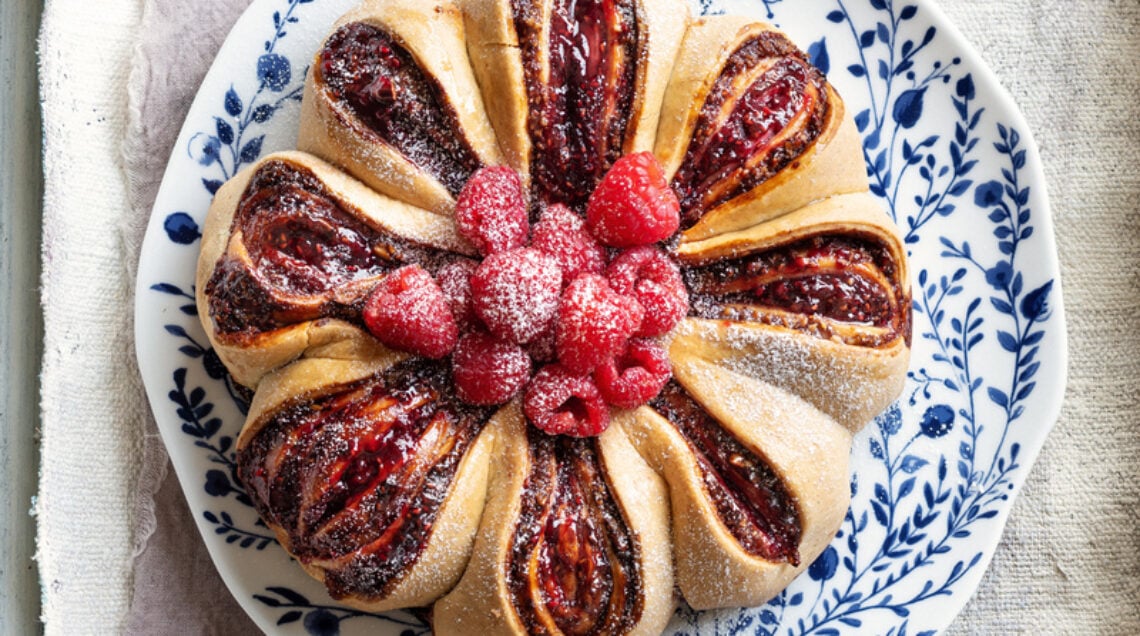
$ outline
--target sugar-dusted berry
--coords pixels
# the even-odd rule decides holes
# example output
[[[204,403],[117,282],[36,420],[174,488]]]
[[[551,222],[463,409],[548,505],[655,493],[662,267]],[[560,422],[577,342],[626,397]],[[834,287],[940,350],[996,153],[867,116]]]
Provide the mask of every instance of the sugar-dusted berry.
[[[662,346],[653,340],[632,339],[625,352],[602,362],[594,372],[595,381],[605,401],[613,406],[621,408],[634,408],[644,404],[658,395],[671,376],[672,371],[670,362]]]
[[[457,259],[441,267],[436,274],[436,279],[445,297],[460,330],[470,329],[475,323],[476,319],[473,308],[470,278],[478,266],[477,262],[466,259]]]
[[[428,272],[418,265],[407,265],[392,272],[377,284],[366,299],[363,309],[363,319],[368,330],[381,342],[393,348],[435,359],[443,358],[455,348],[458,337],[458,328],[442,290]]]
[[[671,236],[678,230],[680,222],[680,207],[677,197],[670,188],[655,157],[647,151],[621,157],[608,171],[588,200],[585,224],[600,243],[613,247],[626,248],[655,243]]]
[[[563,284],[567,285],[583,273],[601,274],[604,270],[606,262],[605,250],[586,229],[582,219],[563,204],[553,204],[544,210],[532,233],[531,246],[549,255],[559,263],[563,274]]]
[[[471,404],[482,405],[496,405],[506,403],[526,384],[531,372],[531,360],[520,345],[497,339],[485,332],[475,331],[465,335],[460,339],[452,357],[453,382],[461,399]]]
[[[574,374],[558,364],[550,364],[541,368],[528,385],[524,399],[524,412],[530,422],[547,433],[582,437],[599,435],[609,426],[609,408],[590,376]]]
[[[607,277],[613,289],[619,293],[634,297],[645,310],[645,317],[634,336],[651,337],[667,334],[687,313],[689,308],[688,294],[677,265],[665,252],[653,246],[642,246],[625,251],[612,261],[607,269]]]
[[[488,330],[498,338],[525,345],[545,331],[558,314],[561,273],[557,264],[552,258],[533,248],[517,248],[506,251],[493,253],[484,260],[470,278],[474,311]]]
[[[526,243],[529,230],[526,199],[519,176],[514,170],[506,166],[492,166],[483,168],[474,173],[464,186],[456,201],[455,218],[459,233],[474,245],[483,256],[522,246]]]
[[[584,274],[575,279],[563,293],[556,334],[556,346],[559,362],[572,373],[589,374],[599,363],[623,350],[629,338],[640,327],[644,311],[634,298],[616,293],[603,276]]]

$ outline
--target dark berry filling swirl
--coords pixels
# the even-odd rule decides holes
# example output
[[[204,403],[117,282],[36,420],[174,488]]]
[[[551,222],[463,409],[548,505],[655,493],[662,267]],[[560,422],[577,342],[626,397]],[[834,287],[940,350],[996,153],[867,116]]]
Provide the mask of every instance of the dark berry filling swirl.
[[[776,32],[763,32],[742,44],[730,55],[707,96],[699,114],[684,158],[671,183],[681,203],[683,229],[695,225],[709,210],[756,187],[796,160],[821,134],[830,106],[824,77],[789,40]]]
[[[632,0],[553,0],[549,25],[542,24],[541,3],[511,0],[520,46],[528,105],[527,131],[532,141],[531,172],[537,194],[546,201],[581,207],[609,167],[621,156],[633,107],[638,59],[638,25]],[[549,41],[549,50],[540,51],[540,43]]]
[[[795,500],[773,468],[762,458],[726,430],[675,381],[671,381],[657,398],[650,402],[650,406],[671,423],[686,441],[697,462],[704,487],[721,521],[743,549],[752,555],[771,561],[799,564],[799,546],[802,535],[800,516]]]
[[[280,160],[265,163],[253,176],[238,206],[230,232],[240,232],[248,261],[225,253],[218,262],[206,286],[210,315],[219,334],[254,334],[305,321],[328,317],[357,320],[368,282],[408,262],[420,262],[434,255],[436,251],[367,225],[343,207],[314,174],[306,169]]]
[[[325,582],[333,597],[382,598],[418,560],[430,539],[434,525],[464,455],[489,419],[491,411],[462,405],[450,392],[446,366],[417,359],[322,395],[289,404],[274,413],[238,456],[238,474],[263,519],[285,531],[292,554],[304,563],[315,563],[325,569]]]
[[[530,426],[527,432],[532,464],[524,486],[520,512],[512,542],[511,558],[507,566],[507,582],[513,607],[529,634],[564,634],[576,636],[628,633],[638,622],[642,611],[640,557],[640,546],[630,530],[613,495],[596,439],[548,435]]]
[[[455,110],[437,79],[423,70],[409,52],[393,36],[374,26],[361,23],[350,23],[337,30],[328,40],[319,55],[317,69],[322,80],[334,96],[348,106],[361,122],[386,143],[441,182],[453,196],[457,195],[472,173],[482,165],[463,133]]]
[[[810,332],[824,338],[838,338],[850,344],[876,346],[890,342],[900,335],[909,337],[909,301],[900,286],[897,267],[888,248],[874,238],[855,235],[818,235],[748,255],[683,268],[683,276],[690,291],[692,314],[702,318],[735,320],[778,325]],[[874,327],[871,331],[845,327]]]

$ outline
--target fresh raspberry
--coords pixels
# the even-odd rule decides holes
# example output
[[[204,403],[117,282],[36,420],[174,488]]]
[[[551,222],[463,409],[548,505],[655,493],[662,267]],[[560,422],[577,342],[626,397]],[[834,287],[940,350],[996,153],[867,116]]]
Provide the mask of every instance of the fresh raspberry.
[[[557,328],[557,322],[553,320],[546,330],[541,334],[535,338],[527,345],[526,349],[532,360],[537,363],[553,362],[557,360],[556,338]]]
[[[519,345],[496,339],[489,334],[480,331],[467,334],[460,339],[452,357],[453,382],[461,399],[470,404],[481,405],[496,405],[506,403],[524,386],[530,376],[531,364],[529,356]]]
[[[474,245],[483,256],[525,245],[528,231],[527,205],[520,178],[514,170],[506,166],[493,166],[480,169],[474,173],[464,186],[457,199],[455,213],[455,219],[460,234]]]
[[[478,263],[467,259],[460,259],[451,262],[440,268],[436,275],[436,279],[448,303],[457,324],[461,330],[466,330],[475,325],[476,317],[473,310],[470,277],[478,267]]]
[[[561,273],[556,262],[548,256],[532,248],[516,248],[511,250],[493,253],[486,258],[470,278],[474,311],[490,332],[499,338],[519,344],[526,344],[541,334],[557,315],[561,285]]]
[[[595,382],[607,403],[620,408],[634,408],[646,403],[658,395],[671,376],[671,366],[664,349],[655,340],[633,339],[623,354],[606,360],[598,366],[594,373]]]
[[[641,337],[652,337],[666,334],[688,313],[689,305],[688,294],[677,266],[663,251],[652,246],[643,246],[625,251],[612,261],[607,270],[607,277],[613,289],[618,293],[634,297],[645,310],[645,316],[640,327],[633,335]]]
[[[428,272],[418,265],[408,265],[393,271],[376,285],[366,299],[363,310],[363,319],[368,330],[384,344],[393,348],[435,359],[443,358],[455,348],[458,337],[458,328],[443,292]]]
[[[588,376],[573,374],[560,365],[552,364],[542,367],[530,382],[524,398],[524,412],[531,423],[546,432],[552,434],[561,434],[582,437],[600,435],[609,426],[609,408],[604,401],[598,388]]]
[[[556,203],[546,208],[532,233],[531,246],[549,255],[559,263],[563,274],[563,284],[567,285],[583,273],[601,274],[605,268],[606,254],[604,250],[587,230],[581,218],[564,205]]]
[[[559,362],[572,373],[588,374],[601,362],[623,350],[630,336],[639,328],[644,312],[635,299],[614,292],[604,277],[591,274],[585,274],[580,276],[568,286],[563,295],[556,336],[556,345]]]
[[[678,198],[669,187],[659,164],[651,153],[643,152],[620,157],[609,170],[589,198],[586,213],[586,225],[600,243],[613,247],[624,248],[655,243],[673,235],[679,227],[680,222]]]

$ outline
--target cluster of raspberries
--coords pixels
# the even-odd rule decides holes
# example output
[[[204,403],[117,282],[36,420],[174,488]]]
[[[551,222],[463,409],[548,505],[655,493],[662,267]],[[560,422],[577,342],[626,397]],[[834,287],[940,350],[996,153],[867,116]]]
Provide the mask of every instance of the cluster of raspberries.
[[[608,427],[611,407],[632,408],[654,399],[671,376],[671,365],[657,338],[669,332],[688,311],[689,298],[676,263],[656,244],[672,236],[679,228],[679,204],[654,157],[648,152],[628,155],[615,162],[588,200],[584,219],[561,203],[546,206],[532,229],[528,220],[528,201],[518,174],[504,165],[481,169],[466,183],[457,200],[455,218],[459,233],[479,251],[483,261],[457,260],[442,266],[434,277],[418,264],[404,266],[384,278],[367,297],[363,317],[370,332],[390,347],[434,359],[450,356],[454,384],[461,400],[474,405],[502,405],[524,390],[523,407],[529,422],[549,433],[582,436],[598,435]]]

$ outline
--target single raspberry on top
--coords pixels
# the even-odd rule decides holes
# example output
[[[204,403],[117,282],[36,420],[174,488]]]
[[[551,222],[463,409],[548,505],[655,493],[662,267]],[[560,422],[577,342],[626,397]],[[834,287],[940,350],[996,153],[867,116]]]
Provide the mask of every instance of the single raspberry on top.
[[[453,380],[459,397],[470,404],[483,405],[496,405],[506,403],[526,384],[531,372],[531,360],[520,345],[499,340],[484,332],[476,331],[464,336],[460,339],[452,357],[452,368]]]
[[[363,308],[363,319],[367,329],[379,340],[389,347],[435,359],[443,358],[455,348],[458,337],[458,328],[443,292],[428,272],[418,265],[407,265],[390,273],[375,286],[367,298]]]
[[[650,152],[642,152],[621,157],[612,166],[589,198],[586,213],[586,224],[592,234],[603,244],[613,247],[626,248],[655,243],[671,236],[678,230],[680,223],[680,203],[665,179],[660,165]]]
[[[616,407],[629,409],[645,404],[658,395],[671,376],[672,369],[665,350],[657,343],[651,340],[633,339],[624,353],[608,359],[600,364],[595,371],[594,375],[597,386],[606,402]]]
[[[606,275],[615,292],[634,297],[645,310],[645,317],[634,336],[651,337],[667,334],[687,313],[689,308],[688,294],[677,265],[661,250],[653,246],[642,246],[625,251],[610,263]]]
[[[549,434],[562,434],[581,437],[599,435],[609,426],[609,407],[604,401],[598,388],[588,376],[574,374],[558,364],[549,364],[540,369],[527,388],[523,405],[525,415],[532,424]]]
[[[460,234],[474,245],[483,256],[523,246],[526,242],[529,229],[526,198],[518,173],[506,166],[493,166],[483,168],[474,173],[461,190],[456,202],[455,219]]]
[[[639,328],[644,314],[642,307],[631,297],[616,293],[604,277],[585,273],[573,281],[563,294],[556,334],[556,346],[559,363],[573,373],[588,374],[600,363],[622,351],[631,335]]]
[[[437,281],[448,303],[454,317],[460,329],[465,330],[475,325],[476,318],[473,307],[470,278],[478,267],[478,263],[468,259],[458,259],[445,265],[438,270],[436,276]]]
[[[556,261],[533,248],[516,248],[488,255],[470,278],[474,311],[488,330],[498,338],[525,345],[545,331],[557,314],[561,284],[561,273]]]
[[[582,219],[563,204],[554,204],[544,210],[541,218],[534,228],[532,235],[531,246],[549,255],[559,263],[563,274],[563,285],[567,285],[583,273],[601,274],[605,270],[606,260],[606,252],[586,229]]]

